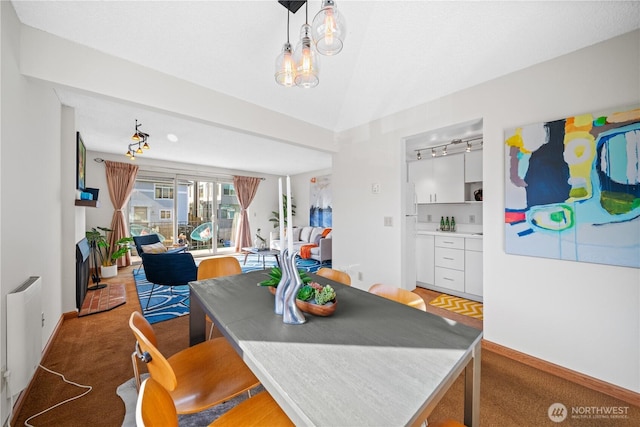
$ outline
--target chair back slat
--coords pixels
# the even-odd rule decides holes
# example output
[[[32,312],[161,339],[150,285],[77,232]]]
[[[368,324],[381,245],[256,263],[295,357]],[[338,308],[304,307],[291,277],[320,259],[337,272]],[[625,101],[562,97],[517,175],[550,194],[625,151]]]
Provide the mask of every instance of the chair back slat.
[[[324,267],[319,269],[316,273],[317,274],[324,277],[346,285],[351,285],[351,279],[349,275],[345,272],[337,270],[330,268]]]
[[[369,292],[394,301],[425,311],[426,311],[426,305],[423,299],[418,295],[410,291],[397,287],[381,284],[374,284],[369,288]]]
[[[201,280],[231,275],[241,274],[242,270],[239,261],[234,257],[227,256],[223,257],[210,258],[202,260],[198,266],[197,273],[197,280]]]
[[[137,341],[140,351],[139,356],[146,356],[146,360],[147,368],[151,377],[161,384],[166,390],[171,391],[177,387],[177,378],[173,369],[168,361],[145,334],[144,331],[150,329],[150,324],[147,328],[144,324],[148,324],[147,320],[138,312],[133,312],[130,318],[129,325]],[[140,329],[138,325],[144,325]],[[150,355],[150,361],[148,358]]]

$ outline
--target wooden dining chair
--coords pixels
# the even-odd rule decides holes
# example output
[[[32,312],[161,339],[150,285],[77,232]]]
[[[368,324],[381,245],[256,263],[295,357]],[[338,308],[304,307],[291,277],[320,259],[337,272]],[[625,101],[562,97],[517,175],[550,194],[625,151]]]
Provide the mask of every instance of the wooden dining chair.
[[[278,405],[267,392],[261,392],[252,397],[243,401],[219,417],[207,426],[224,427],[233,427],[240,426],[247,427],[270,426],[278,427],[294,425]],[[149,377],[142,384],[136,407],[136,426],[141,427],[178,427],[178,416],[175,405],[169,393],[160,383]]]
[[[230,275],[241,274],[242,270],[239,261],[234,257],[227,256],[223,257],[209,258],[201,261],[198,266],[197,273],[197,280],[202,280]],[[212,323],[209,333],[209,339],[212,338],[214,327],[213,323],[207,315],[206,319]]]
[[[170,393],[178,413],[183,414],[199,412],[250,390],[260,384],[258,380],[225,338],[219,337],[187,348],[166,359],[157,347],[157,339],[152,327],[139,312],[133,312],[130,317],[129,325],[136,339],[135,357],[146,363],[150,376],[159,383]]]
[[[238,274],[242,274],[242,270],[239,262],[235,257],[225,256],[224,257],[208,258],[201,261],[198,266],[197,276],[197,280],[200,280]]]
[[[381,284],[374,284],[369,288],[369,292],[394,301],[425,311],[426,311],[426,305],[423,299],[418,295],[410,291],[397,287]]]
[[[136,405],[136,426],[141,427],[178,427],[178,416],[174,402],[170,394],[160,383],[149,377],[142,382],[139,393]]]
[[[351,279],[349,275],[345,272],[326,267],[324,267],[317,270],[316,274],[334,281],[347,285],[351,286]]]

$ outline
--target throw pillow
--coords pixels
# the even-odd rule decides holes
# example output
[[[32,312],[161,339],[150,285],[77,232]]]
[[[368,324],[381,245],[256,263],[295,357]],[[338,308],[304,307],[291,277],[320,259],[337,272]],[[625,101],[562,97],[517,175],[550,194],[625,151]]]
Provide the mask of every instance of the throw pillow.
[[[141,245],[142,251],[145,253],[157,254],[158,253],[163,253],[167,251],[167,249],[161,242],[157,242],[157,243],[146,245]]]
[[[318,237],[322,237],[323,232],[323,228],[319,227],[313,227],[308,241],[310,243],[316,243],[317,245],[317,239]]]
[[[314,227],[306,226],[302,228],[302,229],[299,240],[306,243],[313,242],[311,234],[312,234],[313,228]]]

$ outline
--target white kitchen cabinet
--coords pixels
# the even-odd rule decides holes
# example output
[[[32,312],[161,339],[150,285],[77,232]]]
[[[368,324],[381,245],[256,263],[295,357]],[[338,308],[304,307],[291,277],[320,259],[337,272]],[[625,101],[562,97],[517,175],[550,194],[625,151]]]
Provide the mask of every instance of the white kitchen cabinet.
[[[482,239],[465,239],[465,293],[477,296],[482,300],[483,292],[483,262]]]
[[[433,203],[433,196],[435,189],[433,177],[433,162],[429,159],[418,161],[409,164],[409,181],[414,183],[415,187],[416,203],[420,204]]]
[[[432,235],[417,234],[416,239],[416,280],[422,284],[430,285],[434,285],[434,243],[435,237]]]
[[[464,238],[451,236],[435,236],[434,251],[435,249],[435,257],[434,261],[435,267],[435,285],[441,288],[460,292],[464,292],[465,263],[464,258]]]
[[[456,233],[428,232],[416,235],[417,279],[417,284],[422,287],[472,300],[483,301],[483,252],[483,239],[476,236],[468,237]]]
[[[483,180],[482,157],[482,150],[470,151],[472,152],[465,153],[465,170],[464,174],[465,178],[465,183],[477,182],[481,182]]]
[[[417,203],[421,204],[430,203],[463,203],[465,198],[464,171],[464,156],[459,154],[437,157],[413,162],[409,164],[409,180],[414,183]]]

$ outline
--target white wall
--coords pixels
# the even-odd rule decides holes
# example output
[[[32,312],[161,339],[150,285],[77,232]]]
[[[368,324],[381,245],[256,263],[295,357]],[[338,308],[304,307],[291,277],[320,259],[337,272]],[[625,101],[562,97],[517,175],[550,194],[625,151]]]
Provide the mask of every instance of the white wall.
[[[508,255],[504,251],[504,168],[503,129],[588,112],[596,112],[640,103],[640,32],[636,31],[497,79],[346,132],[339,135],[340,149],[333,162],[335,226],[334,264],[355,266],[364,273],[364,280],[353,285],[364,288],[375,282],[401,283],[400,242],[402,229],[383,227],[382,216],[391,215],[398,219],[402,196],[396,183],[401,182],[403,158],[398,148],[401,138],[434,129],[479,118],[484,119],[483,188],[485,339],[639,393],[640,391],[640,273],[638,269]],[[369,190],[371,182],[383,183],[380,194],[373,196]]]
[[[0,2],[2,44],[1,87],[0,195],[0,289],[3,315],[6,307],[6,294],[16,288],[30,276],[41,276],[43,280],[42,310],[45,316],[45,323],[42,334],[42,343],[46,343],[62,313],[61,306],[62,285],[61,281],[62,243],[61,226],[62,222],[61,149],[60,105],[52,89],[41,83],[31,81],[20,74],[18,61],[20,26],[10,2]],[[2,347],[0,355],[2,367],[6,366],[6,329],[20,325],[5,325],[3,316],[0,342]],[[1,419],[3,423],[8,415],[7,389],[3,386],[0,401]]]

